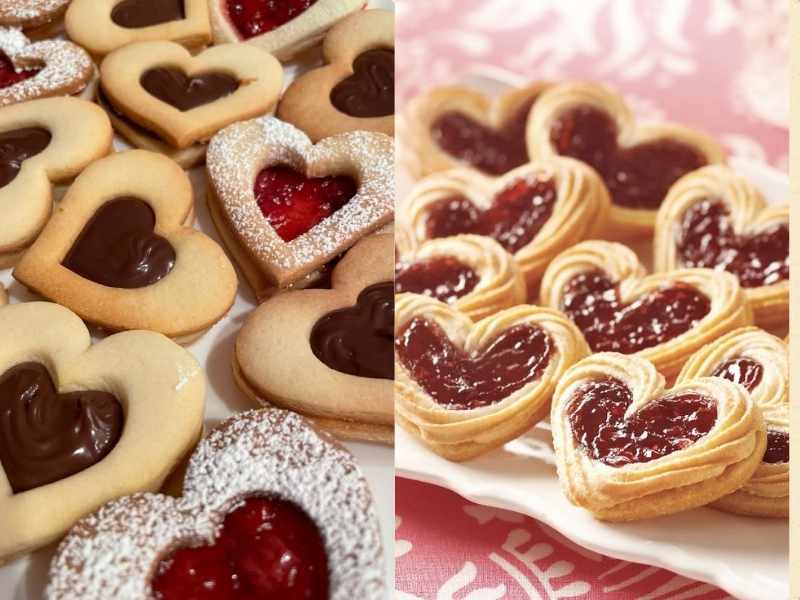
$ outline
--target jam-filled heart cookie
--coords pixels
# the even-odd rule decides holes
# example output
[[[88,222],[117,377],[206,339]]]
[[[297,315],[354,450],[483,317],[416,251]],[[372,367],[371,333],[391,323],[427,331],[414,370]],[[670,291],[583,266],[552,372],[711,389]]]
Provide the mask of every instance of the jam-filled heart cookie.
[[[237,287],[236,273],[224,252],[213,240],[188,226],[193,216],[193,199],[190,181],[178,165],[161,155],[135,150],[111,155],[94,163],[79,176],[55,209],[53,216],[34,244],[23,255],[14,272],[14,277],[29,288],[73,310],[86,320],[110,330],[147,329],[160,332],[182,341],[193,339],[220,319],[232,305]]]
[[[266,50],[281,60],[288,60],[300,52],[319,43],[329,28],[350,14],[366,6],[366,0],[282,0],[278,2],[263,0],[208,0],[213,34],[215,43],[247,42]]]
[[[640,357],[602,351],[575,364],[559,381],[552,402],[551,423],[559,477],[565,494],[571,502],[588,510],[598,518],[610,521],[630,521],[670,514],[705,505],[734,491],[746,482],[757,469],[766,448],[766,432],[761,413],[745,389],[722,378],[706,377],[687,380],[665,391],[665,380],[652,363]]]
[[[0,334],[5,342],[0,347],[0,530],[0,561],[45,545],[59,538],[80,518],[117,496],[142,491],[155,491],[200,436],[204,414],[205,379],[199,365],[189,353],[160,334],[141,330],[113,335],[92,346],[89,332],[81,320],[67,309],[52,303],[31,302],[0,307]]]
[[[712,163],[722,163],[726,159],[723,150],[713,139],[695,129],[671,123],[647,124],[637,122],[632,112],[619,95],[604,86],[587,83],[570,83],[552,87],[539,98],[531,112],[527,128],[528,151],[533,160],[558,155],[572,157],[585,162],[599,173],[609,190],[612,202],[609,227],[611,236],[628,237],[652,234],[657,211],[672,184],[685,174]]]
[[[310,418],[318,425],[340,437],[392,443],[394,428],[393,383],[393,310],[392,261],[393,235],[383,234],[361,240],[338,264],[332,272],[332,289],[301,290],[279,295],[263,303],[249,316],[237,338],[233,368],[235,381],[246,395],[264,404],[290,409]]]
[[[753,310],[755,323],[764,328],[785,332],[789,316],[789,205],[768,206],[761,194],[747,181],[725,166],[713,165],[699,170],[680,179],[670,190],[658,214],[654,250],[655,267],[658,272],[687,267],[702,267],[728,271],[737,276]]]
[[[207,45],[211,39],[207,0],[73,0],[66,13],[65,24],[68,36],[95,56],[103,56],[123,46],[137,42],[160,40],[177,42],[191,49],[196,49]]]
[[[350,132],[324,139],[314,145],[305,134],[291,125],[269,116],[228,127],[212,139],[208,149],[209,206],[218,229],[257,296],[262,299],[281,289],[306,287],[316,280],[324,266],[365,236],[378,230],[393,219],[395,191],[393,139],[383,134],[370,132]]]
[[[399,248],[403,252],[413,250],[426,240],[464,234],[484,235],[495,239],[508,252],[512,254],[525,276],[529,294],[535,294],[542,275],[549,261],[559,253],[603,228],[610,201],[605,187],[595,172],[577,160],[554,157],[517,168],[498,178],[487,177],[471,169],[453,170],[431,176],[419,182],[410,195],[399,207],[398,228],[404,231],[399,241],[410,246]]]
[[[299,127],[314,141],[340,133],[357,130],[376,131],[390,135],[394,135],[394,13],[386,10],[369,10],[353,14],[335,26],[326,36],[322,51],[327,65],[311,71],[295,80],[285,92],[278,107],[278,117]]]
[[[513,257],[498,243],[488,236],[464,235],[430,240],[423,243],[413,251],[402,255],[397,262],[395,270],[395,292],[420,294],[434,298],[448,304],[475,321],[510,307],[525,303],[527,295],[524,277]]]
[[[399,117],[398,129],[402,152],[401,161],[416,178],[440,171],[460,167],[470,167],[490,176],[499,176],[530,161],[526,145],[526,130],[528,117],[533,105],[549,84],[542,82],[535,82],[525,87],[513,90],[495,99],[491,99],[470,88],[457,86],[435,88],[414,98]]]
[[[384,561],[377,513],[369,487],[350,453],[324,433],[317,432],[302,417],[285,411],[266,409],[238,414],[219,425],[199,444],[190,460],[181,498],[152,494],[138,494],[117,499],[77,523],[59,546],[50,568],[50,581],[44,597],[48,600],[65,600],[78,597],[87,600],[158,598],[162,600],[184,600],[188,598],[257,598],[355,600],[382,600],[387,594],[384,583]]]
[[[27,29],[37,29],[46,28],[61,20],[71,0],[4,0],[0,5],[0,26]]]
[[[788,349],[784,341],[755,327],[749,327],[736,330],[706,346],[693,355],[684,367],[678,379],[678,384],[701,377],[720,377],[736,383],[745,388],[762,412],[767,427],[767,448],[758,468],[746,484],[731,494],[719,499],[712,506],[728,512],[756,516],[787,518],[789,514],[789,368]]]
[[[645,271],[634,252],[622,244],[602,241],[585,241],[559,255],[549,266],[542,281],[540,301],[542,305],[560,310],[576,323],[594,352],[610,351],[641,356],[649,360],[670,380],[676,376],[685,362],[695,351],[733,329],[752,324],[752,312],[736,277],[729,273],[703,269],[683,269],[646,276]]]
[[[0,211],[5,216],[0,221],[0,267],[11,265],[35,239],[49,218],[53,207],[52,183],[69,181],[89,164],[110,152],[113,133],[108,118],[95,104],[86,101],[68,97],[36,100],[3,108],[0,112]]]
[[[556,383],[570,366],[588,354],[589,350],[578,329],[558,311],[532,306],[519,306],[502,311],[475,323],[465,315],[432,298],[414,294],[399,294],[395,301],[395,410],[398,423],[435,452],[450,460],[462,461],[478,456],[519,436],[548,414],[552,394]]]

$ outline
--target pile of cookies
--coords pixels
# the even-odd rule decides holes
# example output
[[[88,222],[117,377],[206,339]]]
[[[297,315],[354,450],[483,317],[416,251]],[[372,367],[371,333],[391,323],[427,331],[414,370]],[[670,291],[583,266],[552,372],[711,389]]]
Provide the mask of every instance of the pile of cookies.
[[[567,498],[601,519],[626,522],[706,505],[744,515],[787,518],[789,487],[788,364],[789,251],[788,205],[769,206],[757,189],[727,165],[724,151],[714,139],[689,127],[672,123],[640,124],[621,95],[598,83],[536,83],[491,100],[463,86],[435,89],[412,99],[398,123],[402,165],[418,179],[410,194],[398,203],[395,341],[395,398],[398,423],[437,454],[454,461],[468,460],[507,443],[549,416],[559,477]]]

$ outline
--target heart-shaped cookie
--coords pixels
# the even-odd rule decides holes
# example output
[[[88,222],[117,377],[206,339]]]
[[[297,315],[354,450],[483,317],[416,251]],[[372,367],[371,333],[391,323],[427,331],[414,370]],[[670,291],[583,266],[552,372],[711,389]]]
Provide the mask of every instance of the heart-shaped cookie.
[[[0,307],[0,332],[6,341],[0,349],[0,518],[0,561],[40,547],[60,537],[75,521],[106,502],[121,495],[156,489],[199,437],[203,422],[205,381],[199,365],[189,353],[157,333],[142,331],[119,333],[91,346],[90,334],[79,318],[64,307],[42,301]]]
[[[8,0],[0,4],[0,26],[27,29],[45,27],[61,19],[71,0]]]
[[[705,269],[683,269],[646,276],[644,268],[633,251],[621,244],[602,241],[586,241],[564,252],[551,262],[542,280],[540,304],[562,311],[576,323],[594,352],[611,351],[638,355],[653,362],[658,370],[670,380],[676,376],[687,359],[698,349],[733,329],[752,324],[752,312],[737,279],[732,274]]]
[[[432,450],[450,460],[462,461],[478,456],[517,437],[547,415],[553,390],[566,369],[590,351],[576,327],[557,311],[533,306],[519,306],[502,311],[475,323],[463,314],[432,298],[414,294],[399,294],[395,301],[395,409],[397,422]]]
[[[713,164],[681,178],[670,190],[658,213],[654,246],[654,259],[656,272],[688,267],[702,267],[728,271],[736,275],[753,309],[755,324],[785,334],[789,315],[789,205],[768,206],[761,194],[746,180],[727,167]]]
[[[207,597],[208,586],[227,598],[329,598],[333,600],[377,600],[385,598],[383,551],[377,514],[367,483],[350,453],[323,433],[318,433],[302,417],[285,411],[266,409],[238,414],[219,425],[198,446],[189,463],[181,498],[143,493],[115,500],[77,523],[58,548],[50,569],[50,583],[44,596],[49,600],[73,599],[77,593],[84,600],[158,597],[164,600]]]
[[[327,138],[314,145],[305,134],[291,125],[269,116],[228,127],[212,139],[208,149],[209,205],[218,230],[259,298],[274,294],[277,288],[305,287],[311,283],[320,269],[363,237],[379,229],[393,219],[395,193],[393,140],[389,136],[370,132],[350,132]]]
[[[282,86],[282,68],[277,60],[260,49],[238,44],[229,44],[208,49],[195,56],[175,42],[154,41],[133,43],[107,55],[100,66],[102,90],[107,100],[117,109],[145,128],[156,133],[175,148],[184,149],[197,142],[207,140],[226,125],[269,112],[276,105]]]
[[[108,153],[111,147],[113,133],[106,115],[94,104],[74,98],[48,98],[23,103],[4,108],[0,113],[0,209],[5,217],[0,222],[0,267],[12,264],[23,250],[32,243],[50,217],[53,205],[52,183],[69,181],[90,163]]]
[[[610,235],[623,238],[652,234],[658,209],[672,184],[683,175],[708,164],[724,162],[725,156],[721,147],[707,135],[691,128],[671,123],[647,124],[639,123],[621,96],[604,86],[588,83],[570,83],[551,87],[539,98],[530,114],[527,130],[528,152],[533,160],[559,155],[572,157],[584,161],[601,175],[611,195]]]
[[[390,135],[394,135],[394,13],[386,10],[368,10],[351,15],[332,28],[326,37],[323,46],[323,55],[326,65],[311,71],[296,79],[285,92],[278,107],[277,115],[283,120],[293,124],[305,132],[314,141],[340,133],[357,130],[376,131]]]
[[[399,208],[398,228],[405,231],[398,241],[409,246],[399,248],[403,253],[414,249],[425,240],[469,233],[492,237],[511,253],[526,277],[529,297],[535,297],[541,277],[548,263],[560,252],[603,228],[609,205],[608,195],[602,182],[594,171],[577,160],[555,157],[519,167],[498,178],[487,177],[471,169],[454,170],[431,176],[419,182]]]
[[[158,331],[181,341],[192,340],[222,317],[232,304],[237,288],[236,273],[222,249],[211,239],[187,226],[193,217],[192,185],[179,166],[161,155],[136,150],[111,155],[94,163],[76,179],[38,239],[24,254],[14,272],[14,277],[29,288],[73,310],[86,320],[111,330],[144,329]]]
[[[65,24],[68,36],[95,56],[103,56],[119,48],[132,43],[159,40],[173,41],[192,49],[200,48],[210,43],[211,37],[207,0],[73,0],[66,13]]]
[[[734,491],[747,481],[758,467],[766,447],[766,431],[760,411],[743,388],[721,378],[709,377],[687,380],[666,391],[664,378],[650,362],[640,357],[602,351],[585,359],[570,368],[559,381],[553,397],[551,423],[559,476],[565,493],[571,502],[590,511],[598,518],[611,521],[630,521],[674,513],[707,504]]]

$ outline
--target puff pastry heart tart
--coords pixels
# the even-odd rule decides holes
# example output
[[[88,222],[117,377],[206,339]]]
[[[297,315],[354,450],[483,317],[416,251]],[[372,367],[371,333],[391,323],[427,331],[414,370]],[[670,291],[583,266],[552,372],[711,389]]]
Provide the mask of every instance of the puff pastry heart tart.
[[[120,495],[156,490],[199,438],[204,415],[205,378],[193,356],[160,334],[144,331],[119,333],[92,345],[90,335],[80,318],[62,306],[43,302],[30,302],[0,307],[0,334],[5,342],[0,347],[0,529],[0,562],[43,546],[61,537],[78,519]]]
[[[395,301],[395,409],[397,422],[432,450],[449,460],[464,461],[487,452],[519,436],[548,414],[552,394],[556,384],[568,367],[588,354],[588,347],[576,327],[557,311],[534,306],[519,306],[502,311],[475,323],[466,316],[438,300],[417,294],[399,294]]]
[[[720,377],[736,383],[745,388],[762,413],[767,426],[767,449],[757,470],[746,484],[731,494],[720,499],[711,505],[727,512],[756,516],[786,518],[789,514],[789,373],[788,347],[783,340],[755,327],[748,327],[733,331],[701,349],[691,357],[682,370],[677,383],[703,377]]]
[[[274,409],[263,409],[239,414],[221,423],[198,445],[189,462],[181,498],[154,494],[137,494],[116,499],[78,522],[60,544],[50,568],[50,581],[45,593],[46,600],[84,599],[89,600],[158,598],[164,600],[235,598],[327,599],[334,600],[381,600],[386,596],[383,553],[377,512],[367,483],[349,452],[295,414]]]
[[[784,333],[788,325],[789,309],[789,205],[769,206],[763,197],[750,183],[727,167],[713,164],[680,179],[670,190],[658,214],[654,247],[654,262],[657,271],[667,271],[684,267],[703,267],[728,271],[736,275],[753,310],[755,323],[762,327]]]
[[[535,82],[525,87],[516,89],[494,99],[489,98],[469,87],[453,86],[434,88],[415,97],[399,117],[398,128],[402,151],[401,162],[416,178],[447,169],[470,167],[490,176],[499,176],[530,161],[525,141],[528,116],[537,99],[550,84],[543,82]]]
[[[401,255],[414,250],[427,240],[465,234],[483,235],[495,239],[507,252],[511,253],[525,276],[529,295],[535,295],[542,275],[547,265],[557,254],[602,229],[609,204],[608,195],[602,182],[595,172],[580,162],[572,159],[554,157],[517,168],[498,178],[487,177],[471,169],[459,169],[433,175],[419,182],[405,201],[400,203],[397,226],[402,232],[398,237]]]
[[[700,377],[686,380],[666,391],[664,378],[647,359],[610,352],[600,352],[580,361],[559,380],[552,402],[551,423],[559,477],[563,490],[571,502],[588,510],[599,519],[611,521],[630,521],[670,514],[705,505],[733,492],[745,483],[758,468],[767,444],[764,422],[753,400],[743,387],[719,377]]]
[[[533,160],[559,155],[572,157],[582,161],[597,170],[608,188],[612,202],[608,234],[622,238],[652,234],[658,210],[672,184],[687,173],[709,164],[725,162],[724,150],[711,138],[698,130],[671,123],[648,124],[638,122],[622,97],[604,86],[588,83],[570,83],[551,87],[536,102],[527,126],[527,140],[528,152]]]
[[[682,269],[648,276],[634,252],[622,244],[602,241],[585,241],[558,256],[549,266],[542,281],[540,301],[542,305],[560,310],[576,323],[594,352],[610,351],[638,355],[650,361],[670,380],[676,376],[683,365],[694,352],[731,330],[752,324],[752,314],[743,290],[733,274],[706,269]]]

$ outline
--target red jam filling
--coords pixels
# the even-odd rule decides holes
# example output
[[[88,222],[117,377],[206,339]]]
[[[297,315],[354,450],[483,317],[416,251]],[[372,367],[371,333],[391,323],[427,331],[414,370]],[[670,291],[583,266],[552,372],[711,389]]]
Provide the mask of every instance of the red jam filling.
[[[639,209],[658,209],[672,184],[683,175],[706,165],[706,159],[692,146],[667,138],[643,143],[627,148],[619,147],[617,141],[618,130],[615,121],[604,110],[584,105],[575,108],[563,114],[551,128],[550,137],[553,148],[560,154],[578,159],[592,166],[604,180],[614,203],[625,207]]]
[[[532,325],[516,325],[497,337],[484,349],[470,355],[453,345],[439,325],[417,316],[404,327],[395,340],[395,350],[400,361],[414,380],[439,404],[455,410],[476,409],[497,403],[541,376],[549,363],[551,354],[555,351],[552,339],[543,329]]]
[[[254,194],[262,213],[281,238],[288,243],[303,234],[344,206],[357,192],[357,185],[352,178],[345,176],[330,176],[318,178],[307,178],[302,174],[285,165],[265,167],[257,176],[254,188]]]
[[[239,508],[227,515],[217,539],[213,545],[178,549],[161,561],[152,582],[152,590],[158,600],[228,600],[250,598],[293,600],[315,600],[329,597],[329,581],[327,556],[323,539],[318,529],[305,512],[290,502],[272,498],[250,498]]]
[[[226,0],[228,17],[243,39],[248,39],[274,30],[297,17],[315,4],[317,0]]]
[[[713,371],[712,376],[720,377],[741,385],[750,393],[761,382],[763,374],[763,366],[758,362],[752,359],[744,357],[737,357],[723,362]]]
[[[395,276],[395,293],[402,293],[407,292],[429,296],[450,304],[473,291],[480,279],[476,272],[453,257],[443,256],[400,267]]]
[[[683,266],[690,267],[721,268],[736,275],[743,287],[750,288],[774,284],[789,278],[789,234],[788,223],[777,224],[753,235],[736,235],[729,219],[729,210],[721,200],[709,199],[701,202],[686,211],[676,236],[676,247]]]
[[[433,204],[427,216],[426,227],[428,238],[439,238],[468,233],[492,237],[510,253],[514,254],[532,241],[551,216],[557,197],[556,184],[551,180],[534,180],[520,179],[503,190],[495,197],[491,206],[486,210],[482,211],[466,198],[459,196],[443,199]]]
[[[10,58],[4,52],[0,51],[0,89],[9,87],[15,84],[35,76],[42,69],[39,67],[16,70]]]
[[[770,464],[785,463],[789,462],[789,433],[787,432],[768,429],[767,434],[767,448],[762,462]]]
[[[629,417],[624,416],[633,399],[631,392],[625,383],[615,378],[606,378],[585,383],[575,393],[567,409],[569,420],[576,443],[585,450],[590,457],[612,467],[620,467],[633,463],[642,463],[657,459],[689,446],[709,433],[716,421],[717,414],[716,404],[712,399],[697,393],[684,393],[663,397],[645,406]]]
[[[710,299],[695,288],[685,284],[675,283],[650,293],[627,305],[620,301],[616,284],[602,271],[591,271],[577,275],[567,284],[562,302],[562,309],[582,331],[589,345],[595,352],[612,351],[629,354],[663,343],[688,331],[710,312]]]

